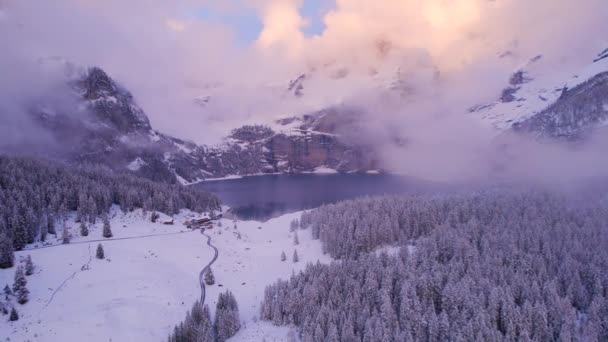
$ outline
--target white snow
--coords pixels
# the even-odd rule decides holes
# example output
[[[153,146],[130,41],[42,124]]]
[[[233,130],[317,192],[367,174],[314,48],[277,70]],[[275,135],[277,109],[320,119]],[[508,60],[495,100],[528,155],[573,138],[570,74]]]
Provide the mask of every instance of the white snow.
[[[237,175],[228,175],[224,177],[214,178],[207,178],[203,180],[203,182],[218,181],[234,179],[238,179],[243,178],[243,176]]]
[[[235,295],[239,304],[240,314],[245,326],[231,341],[285,341],[289,328],[278,328],[264,322],[255,322],[259,319],[260,304],[264,294],[265,287],[280,278],[287,279],[295,271],[305,269],[306,263],[320,261],[325,263],[331,261],[330,257],[322,253],[320,241],[312,240],[309,230],[298,230],[299,246],[293,246],[293,234],[289,232],[289,224],[295,218],[299,218],[301,213],[292,213],[268,221],[264,223],[253,221],[237,221],[237,230],[233,230],[234,224],[231,220],[222,220],[223,228],[213,230],[211,235],[214,243],[220,252],[220,256],[213,268],[217,283],[224,287],[214,286],[208,288],[209,304],[215,305],[218,293],[229,288]],[[297,249],[300,260],[296,265],[291,261],[294,249]],[[283,251],[287,254],[287,261],[281,263],[280,256]],[[237,233],[241,233],[241,239],[237,238]]]
[[[176,172],[175,175],[177,179],[182,185],[187,186],[199,183],[203,181],[199,178],[197,178],[193,181],[190,182],[185,179],[178,174]]]
[[[334,169],[326,166],[319,166],[314,169],[313,173],[318,174],[335,174],[339,172]]]
[[[152,130],[151,129],[149,136],[152,141],[157,142],[161,140],[161,139],[157,132]]]
[[[137,157],[131,162],[127,165],[127,168],[132,171],[137,171],[147,164],[144,160],[139,157]]]
[[[100,222],[92,227],[88,238],[74,237],[71,244],[16,252],[18,260],[31,255],[36,267],[35,274],[27,278],[31,301],[17,307],[21,318],[16,322],[8,322],[6,316],[0,316],[0,340],[27,341],[87,340],[87,342],[104,341],[163,341],[175,324],[183,320],[186,312],[200,295],[198,275],[203,266],[212,258],[213,250],[205,244],[206,240],[198,231],[190,231],[182,224],[191,214],[186,211],[175,217],[175,226],[150,222],[138,211],[124,215],[115,208],[111,221],[114,239],[105,239],[101,237],[102,228]],[[289,231],[289,222],[300,215],[296,212],[263,223],[252,221],[239,221],[235,230],[233,220],[222,219],[222,226],[208,231],[219,250],[219,259],[213,266],[217,285],[207,287],[207,301],[213,313],[218,294],[228,289],[234,293],[239,303],[243,329],[230,341],[285,341],[291,328],[273,326],[267,322],[258,322],[259,308],[265,286],[304,268],[307,262],[328,262],[331,258],[322,254],[320,242],[311,240],[309,231],[298,231],[300,245],[294,247],[292,235]],[[15,267],[0,271],[0,286],[12,285]],[[99,260],[95,258],[95,248],[101,238],[107,259]],[[73,234],[78,236],[78,225],[72,219],[67,222]],[[290,259],[296,247],[301,261],[295,264]],[[289,256],[286,262],[280,262],[281,250]],[[159,222],[170,221],[169,217],[162,215]],[[51,238],[51,243],[60,244],[59,238]],[[81,270],[88,263],[89,270]],[[116,240],[128,237],[133,239]]]
[[[395,246],[385,245],[387,246],[382,246],[375,249],[374,252],[377,256],[383,253],[389,254],[387,255],[392,256],[398,255],[401,248],[400,246]]]
[[[178,149],[187,154],[191,154],[193,151],[193,149],[189,147],[184,144],[178,143],[174,143],[174,144]]]
[[[515,100],[508,102],[497,101],[485,105],[474,111],[473,115],[477,116],[484,122],[497,129],[497,133],[509,128],[515,123],[522,121],[542,111],[558,100],[564,87],[571,89],[602,72],[608,71],[608,58],[578,68],[576,74],[572,73],[573,69],[569,68],[564,70],[559,66],[551,66],[544,64],[543,58],[531,62],[521,70],[526,71],[526,77],[530,79],[527,83],[518,85],[519,89],[514,93]]]

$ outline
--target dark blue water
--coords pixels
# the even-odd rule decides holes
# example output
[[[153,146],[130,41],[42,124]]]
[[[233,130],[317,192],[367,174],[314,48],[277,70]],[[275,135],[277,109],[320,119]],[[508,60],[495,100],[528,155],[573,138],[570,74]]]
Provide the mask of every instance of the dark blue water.
[[[321,205],[369,195],[396,194],[422,189],[423,185],[405,177],[389,175],[349,174],[318,175],[312,174],[296,174],[294,175],[277,175],[255,176],[219,181],[204,182],[192,186],[214,193],[221,199],[222,203],[231,207],[231,212],[241,219],[264,220],[286,213],[314,208]]]

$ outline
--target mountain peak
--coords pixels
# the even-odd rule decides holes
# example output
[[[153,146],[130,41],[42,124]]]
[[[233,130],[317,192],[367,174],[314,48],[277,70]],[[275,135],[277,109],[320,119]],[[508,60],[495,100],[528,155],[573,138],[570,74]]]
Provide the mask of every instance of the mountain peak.
[[[149,131],[151,128],[149,120],[142,109],[137,105],[131,93],[119,85],[102,69],[98,67],[93,67],[88,69],[86,76],[79,83],[79,87],[83,94],[83,98],[89,101],[93,111],[98,118],[111,125],[115,128],[123,132],[129,132],[141,130]]]

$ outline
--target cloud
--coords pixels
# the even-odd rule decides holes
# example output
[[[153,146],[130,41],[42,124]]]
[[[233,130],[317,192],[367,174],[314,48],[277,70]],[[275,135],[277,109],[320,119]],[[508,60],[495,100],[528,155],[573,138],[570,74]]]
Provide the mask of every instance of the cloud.
[[[310,19],[301,15],[304,0],[188,0],[172,1],[156,0],[108,1],[72,0],[38,1],[34,0],[6,0],[0,3],[0,39],[9,48],[0,58],[0,67],[13,72],[2,80],[4,85],[37,83],[36,59],[59,55],[81,66],[98,65],[133,92],[156,128],[164,132],[203,143],[217,142],[230,128],[247,123],[261,122],[345,103],[358,107],[363,114],[356,137],[377,146],[389,168],[409,173],[448,176],[481,175],[496,172],[493,158],[495,133],[465,114],[470,106],[495,99],[513,71],[534,56],[543,53],[546,64],[557,70],[576,70],[607,44],[600,32],[608,32],[608,8],[603,0],[381,0],[336,0],[323,15],[324,31],[314,35],[304,34]],[[239,42],[233,28],[215,20],[203,20],[195,14],[209,5],[217,13],[237,14],[255,10],[264,26],[259,36],[249,47]],[[287,83],[302,73],[307,74],[304,98],[295,98],[286,94]],[[208,96],[211,100],[201,108],[193,99]],[[398,84],[398,92],[385,92],[388,84]],[[395,139],[406,142],[402,147],[394,147]],[[10,98],[5,96],[1,98],[5,109]],[[506,51],[509,57],[499,58]]]

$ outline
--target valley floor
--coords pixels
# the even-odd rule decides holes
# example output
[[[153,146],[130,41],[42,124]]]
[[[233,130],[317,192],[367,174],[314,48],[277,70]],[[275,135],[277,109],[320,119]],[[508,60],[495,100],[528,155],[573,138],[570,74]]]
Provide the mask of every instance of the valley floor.
[[[30,254],[36,266],[35,273],[27,278],[31,301],[24,305],[15,304],[21,318],[15,322],[8,322],[8,316],[0,316],[0,340],[31,341],[87,340],[87,342],[106,341],[164,341],[175,324],[183,320],[186,312],[200,295],[198,276],[200,270],[213,258],[213,251],[206,243],[206,238],[197,231],[190,231],[183,224],[189,214],[184,212],[175,218],[175,225],[165,225],[144,220],[140,211],[124,215],[115,209],[111,222],[114,238],[103,242],[106,260],[95,259],[95,252],[98,242],[86,242],[102,239],[100,223],[90,229],[88,238],[74,237],[71,244],[16,252],[17,262]],[[307,262],[328,262],[330,258],[322,254],[320,242],[311,240],[309,231],[298,231],[300,244],[294,247],[289,221],[300,216],[296,213],[282,216],[263,223],[254,221],[237,221],[221,219],[222,228],[217,226],[207,232],[219,250],[219,258],[213,266],[216,284],[207,288],[207,301],[213,314],[218,294],[228,289],[234,293],[238,301],[243,328],[231,341],[287,341],[290,328],[275,328],[267,322],[258,322],[259,306],[264,294],[264,287],[280,278],[286,279],[294,272],[304,268]],[[14,268],[0,271],[0,287],[13,284]],[[291,262],[294,249],[298,251],[300,262]],[[287,261],[281,263],[280,256],[283,250],[287,256]],[[71,231],[77,236],[77,225],[71,222]]]

